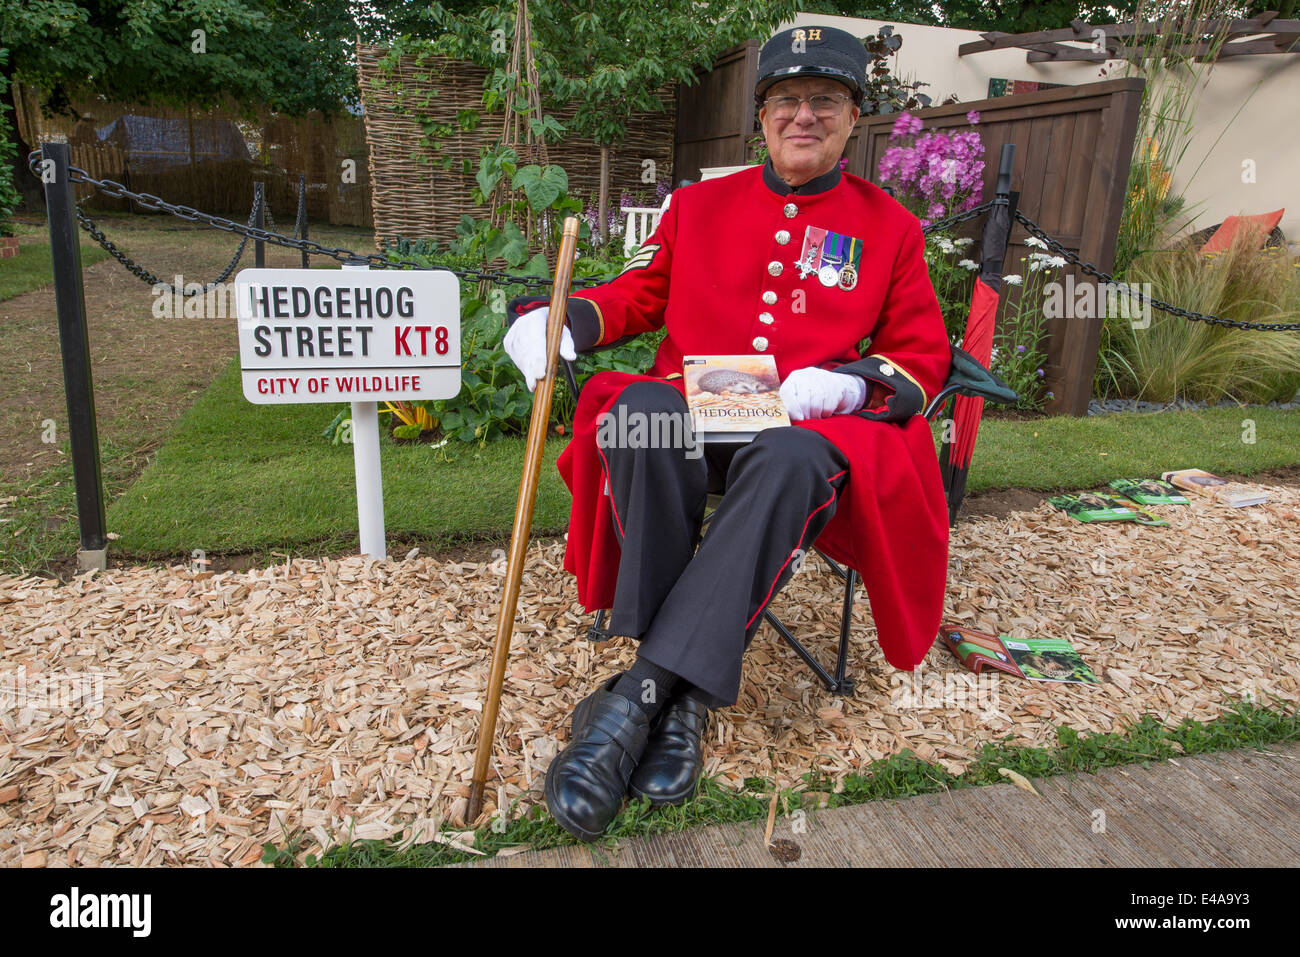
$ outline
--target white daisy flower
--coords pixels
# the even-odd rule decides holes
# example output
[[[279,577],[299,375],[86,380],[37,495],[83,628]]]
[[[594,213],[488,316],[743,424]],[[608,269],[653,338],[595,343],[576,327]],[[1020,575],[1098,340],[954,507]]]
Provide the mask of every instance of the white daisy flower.
[[[1023,279],[1019,274],[1011,274],[1003,276],[1003,281],[1011,285],[1022,285]]]
[[[958,262],[958,266],[959,266],[972,271],[976,270],[980,267],[975,262],[969,259],[963,259]]]
[[[1050,257],[1049,264],[1054,267],[1063,267],[1067,264],[1065,258],[1060,256]]]
[[[939,244],[940,250],[946,254],[950,254],[953,253],[955,248],[952,242],[945,238],[941,238]]]
[[[1044,241],[1036,237],[1030,236],[1025,241],[1026,245],[1046,249],[1047,247]]]
[[[1029,264],[1028,268],[1029,272],[1037,272],[1044,268],[1045,264],[1042,260],[1035,260]]]
[[[971,244],[975,241],[969,237],[963,237],[953,241],[953,244],[958,247],[963,247]]]

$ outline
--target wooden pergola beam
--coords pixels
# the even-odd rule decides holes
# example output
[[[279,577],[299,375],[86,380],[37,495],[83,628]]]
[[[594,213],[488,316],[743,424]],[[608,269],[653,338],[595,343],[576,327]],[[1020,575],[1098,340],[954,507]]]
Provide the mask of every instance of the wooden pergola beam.
[[[1226,42],[1218,46],[1216,53],[1214,41],[1204,41],[1191,45],[1186,44],[1165,50],[1165,55],[1174,55],[1188,57],[1200,62],[1208,61],[1212,55],[1217,59],[1243,55],[1262,55],[1283,52],[1300,52],[1300,35],[1288,34],[1234,42]],[[1077,61],[1103,62],[1109,59],[1133,60],[1144,54],[1143,48],[1128,46],[1107,47],[1106,53],[1098,53],[1088,48],[1068,47],[1059,44],[1052,48],[1040,48],[1028,50],[1026,58],[1027,62],[1054,62]],[[1295,50],[1285,49],[1296,46]]]
[[[1031,51],[1029,58],[1032,62],[1047,59],[1106,59],[1104,55],[1080,48],[1064,46],[1065,41],[1092,43],[1095,29],[1103,31],[1107,47],[1112,48],[1112,41],[1157,35],[1162,25],[1157,23],[1092,25],[1074,19],[1068,28],[1020,34],[1010,34],[1000,31],[991,31],[981,34],[981,39],[962,44],[958,48],[958,56],[998,49],[1024,48]],[[1242,20],[1213,19],[1194,24],[1199,35],[1224,33],[1226,47],[1232,40],[1262,34],[1274,34],[1274,39],[1265,38],[1261,42],[1273,42],[1273,49],[1251,52],[1275,52],[1291,44],[1280,39],[1300,32],[1300,20],[1277,20],[1277,11],[1267,11],[1252,19]],[[1086,56],[1066,55],[1068,51],[1084,52]],[[1034,52],[1047,51],[1047,56],[1035,56]],[[1117,42],[1113,48],[1123,49]]]

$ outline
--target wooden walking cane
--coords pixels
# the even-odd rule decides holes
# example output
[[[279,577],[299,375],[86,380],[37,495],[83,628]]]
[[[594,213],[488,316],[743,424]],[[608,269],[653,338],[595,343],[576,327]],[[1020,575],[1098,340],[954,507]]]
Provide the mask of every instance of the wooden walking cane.
[[[537,383],[528,434],[523,470],[511,540],[505,584],[479,734],[466,824],[472,822],[480,813],[513,627],[552,402],[558,359],[579,225],[577,217],[567,217],[564,222],[562,240],[557,259],[546,338],[546,375]]]

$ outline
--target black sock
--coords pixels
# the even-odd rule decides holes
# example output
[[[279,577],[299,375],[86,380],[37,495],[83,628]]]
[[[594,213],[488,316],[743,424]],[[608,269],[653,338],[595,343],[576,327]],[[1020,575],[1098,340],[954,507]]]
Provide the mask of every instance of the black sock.
[[[679,685],[675,696],[678,698],[689,698],[699,702],[704,705],[707,709],[712,710],[711,700],[713,700],[711,694],[696,686],[688,684]]]
[[[677,675],[642,658],[638,657],[633,665],[615,684],[611,691],[633,702],[653,720],[665,706],[672,694],[674,687],[683,680]]]

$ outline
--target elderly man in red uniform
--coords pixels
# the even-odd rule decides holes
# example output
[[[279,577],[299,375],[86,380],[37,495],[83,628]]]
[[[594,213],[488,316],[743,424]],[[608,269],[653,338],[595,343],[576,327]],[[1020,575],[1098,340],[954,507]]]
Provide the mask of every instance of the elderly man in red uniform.
[[[545,792],[549,810],[565,829],[587,841],[602,834],[629,792],[659,805],[682,802],[693,792],[703,766],[703,735],[708,709],[736,703],[743,653],[767,606],[812,544],[861,571],[887,661],[910,671],[931,646],[941,617],[947,558],[947,516],[933,441],[921,411],[947,378],[951,352],[924,258],[919,221],[875,185],[840,171],[839,159],[859,114],[868,60],[861,42],[841,30],[807,27],[778,33],[761,50],[755,98],[770,158],[766,165],[677,190],[657,229],[613,281],[569,298],[561,354],[566,358],[666,325],[667,334],[647,375],[602,372],[585,384],[575,417],[574,436],[558,465],[574,497],[566,558],[586,609],[611,608],[610,632],[639,639],[637,660],[575,708],[572,740],[548,768]],[[772,354],[792,426],[762,430],[751,443],[661,448],[647,442],[597,440],[602,416],[689,416],[683,394],[683,356]],[[522,298],[511,303],[506,348],[532,388],[544,372],[545,310]],[[710,491],[724,494],[701,540],[705,500]]]

